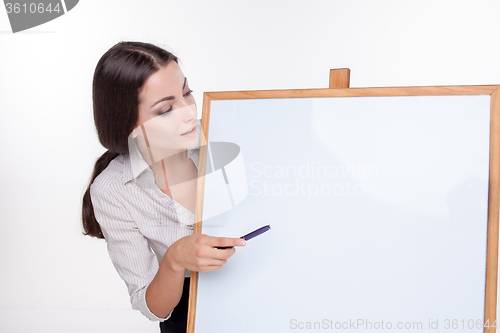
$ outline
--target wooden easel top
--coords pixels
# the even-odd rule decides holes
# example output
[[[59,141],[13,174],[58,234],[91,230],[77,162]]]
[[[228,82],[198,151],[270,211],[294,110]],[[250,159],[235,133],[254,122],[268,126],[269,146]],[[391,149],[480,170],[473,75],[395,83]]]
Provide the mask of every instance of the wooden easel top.
[[[335,88],[349,88],[350,84],[350,69],[348,68],[344,68],[340,69],[331,69],[330,71],[329,86],[330,89]]]

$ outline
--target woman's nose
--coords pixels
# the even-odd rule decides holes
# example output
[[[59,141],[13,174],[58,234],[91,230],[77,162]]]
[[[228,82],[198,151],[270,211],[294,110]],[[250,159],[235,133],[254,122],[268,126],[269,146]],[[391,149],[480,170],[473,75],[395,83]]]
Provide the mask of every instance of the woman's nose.
[[[196,119],[198,115],[196,104],[188,104],[186,103],[183,107],[183,114],[185,118],[185,120],[190,121],[188,120]]]

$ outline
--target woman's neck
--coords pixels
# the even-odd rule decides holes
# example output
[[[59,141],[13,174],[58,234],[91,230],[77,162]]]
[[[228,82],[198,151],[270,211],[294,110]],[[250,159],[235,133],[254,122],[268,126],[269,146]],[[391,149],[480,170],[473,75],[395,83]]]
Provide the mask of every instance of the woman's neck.
[[[193,163],[190,158],[187,157],[187,151],[183,150],[174,154],[172,154],[156,162],[150,166],[154,176],[155,182],[160,189],[168,191],[168,187],[180,184],[189,180],[191,180],[189,176],[185,171],[189,165]]]

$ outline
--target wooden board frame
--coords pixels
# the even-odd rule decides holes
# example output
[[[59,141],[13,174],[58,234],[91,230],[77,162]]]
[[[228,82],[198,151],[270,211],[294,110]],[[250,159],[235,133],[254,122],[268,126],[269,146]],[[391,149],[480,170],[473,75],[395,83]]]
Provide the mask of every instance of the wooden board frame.
[[[477,85],[475,86],[435,86],[401,87],[361,88],[310,89],[274,90],[218,92],[204,92],[202,119],[202,135],[200,140],[199,173],[197,187],[194,233],[201,233],[205,182],[204,174],[206,165],[206,147],[208,136],[211,100],[289,98],[330,97],[398,96],[427,96],[450,95],[491,95],[490,114],[490,141],[489,164],[488,205],[487,238],[485,300],[484,323],[496,324],[499,229],[500,187],[500,85]],[[187,330],[187,333],[194,333],[198,279],[198,272],[191,272],[191,278]],[[341,81],[330,78],[330,87],[349,87],[349,69],[340,73],[348,76],[346,85],[346,76]],[[485,327],[483,332],[496,332],[496,327]]]

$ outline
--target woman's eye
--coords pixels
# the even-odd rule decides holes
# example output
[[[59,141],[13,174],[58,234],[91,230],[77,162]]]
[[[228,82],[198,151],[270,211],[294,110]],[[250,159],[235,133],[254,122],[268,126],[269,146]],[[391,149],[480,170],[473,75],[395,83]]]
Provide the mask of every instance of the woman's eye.
[[[163,115],[167,114],[174,109],[171,106],[169,109],[159,113],[158,115]],[[190,90],[183,95],[186,96],[192,95],[190,94],[194,91]]]
[[[169,108],[169,109],[159,113],[159,115],[163,115],[168,114],[171,110],[172,112],[172,107]]]

